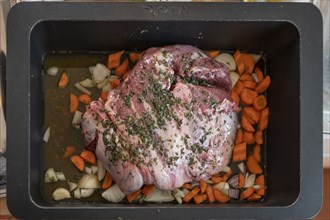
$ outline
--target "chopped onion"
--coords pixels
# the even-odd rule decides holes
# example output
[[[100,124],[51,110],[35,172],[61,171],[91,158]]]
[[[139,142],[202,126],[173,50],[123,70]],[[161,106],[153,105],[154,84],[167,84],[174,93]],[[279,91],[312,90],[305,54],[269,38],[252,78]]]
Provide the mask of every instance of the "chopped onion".
[[[97,175],[98,180],[100,181],[105,177],[106,171],[103,165],[101,160],[97,160],[97,166],[98,170]]]
[[[109,84],[109,80],[107,77],[105,80],[97,84],[97,88],[100,89],[101,89],[108,84]]]
[[[100,187],[100,183],[95,175],[91,174],[85,174],[80,180],[78,186],[80,187],[78,188],[85,189],[99,189]]]
[[[94,85],[92,80],[88,78],[86,78],[86,79],[80,82],[79,82],[83,87],[92,88]]]
[[[78,186],[78,184],[73,182],[67,182],[69,186],[69,191],[71,191],[75,190]]]
[[[75,125],[80,125],[81,123],[82,118],[81,120],[81,118],[83,113],[79,111],[75,111],[72,121],[72,125],[74,126]]]
[[[107,92],[111,90],[111,88],[110,83],[106,83],[106,85],[102,87],[102,91],[105,92]]]
[[[59,70],[59,68],[55,66],[51,66],[53,67],[49,67],[46,72],[47,72],[48,75],[52,76],[56,76]]]
[[[109,81],[112,81],[117,79],[119,78],[115,75],[111,75],[110,77],[109,75]]]
[[[213,188],[217,189],[226,195],[228,195],[228,192],[229,188],[230,188],[228,183],[226,182],[221,182],[213,186]]]
[[[231,168],[227,166],[226,166],[222,168],[220,172],[224,172],[227,173],[231,171]]]
[[[182,191],[177,188],[173,189],[173,196],[177,196],[183,198],[184,198],[185,195],[183,191]]]
[[[92,80],[97,84],[101,83],[102,82],[108,77],[110,76],[110,72],[111,72],[105,65],[98,63],[97,64],[93,70],[92,71]]]
[[[244,163],[242,162],[237,165],[240,171],[241,171],[244,175],[246,171],[246,167]]]
[[[70,193],[67,189],[63,188],[59,188],[55,190],[52,195],[54,199],[55,200],[57,201],[65,199],[71,198]]]
[[[215,183],[211,180],[206,180],[206,183],[210,184],[214,184]]]
[[[126,195],[122,192],[117,184],[112,185],[112,186],[102,193],[102,197],[107,200],[114,203],[117,203],[121,201],[125,198]]]
[[[228,191],[228,195],[230,198],[237,199],[239,198],[240,190],[236,189],[229,189]]]
[[[98,170],[98,167],[96,166],[91,166],[91,168],[92,174],[96,174]]]
[[[54,182],[58,181],[56,174],[53,168],[49,168],[45,173],[44,179],[45,183]]]
[[[190,191],[188,189],[185,188],[181,191],[185,194],[183,195],[187,195]]]
[[[86,166],[85,168],[85,172],[88,174],[92,174],[92,172],[91,168]]]
[[[51,127],[49,126],[44,133],[43,138],[43,140],[46,144],[49,140],[50,136]]]
[[[257,77],[256,73],[252,73],[251,75],[255,82],[258,83],[259,83],[258,77]]]
[[[239,176],[237,175],[232,176],[228,181],[228,183],[231,187],[235,188],[238,188],[239,182]]]
[[[252,174],[248,176],[245,180],[244,188],[248,188],[253,186],[255,181],[256,175],[254,174]]]
[[[87,189],[80,189],[80,194],[81,198],[84,198],[89,197],[94,193],[95,189],[89,188]]]
[[[61,170],[60,172],[55,172],[57,179],[60,180],[65,181],[66,179],[64,174]]]
[[[232,89],[234,87],[239,79],[239,77],[240,77],[238,73],[233,71],[230,71],[230,77],[232,85]]]
[[[151,202],[170,202],[174,200],[175,198],[172,196],[171,191],[165,190],[160,190],[157,188],[155,188],[152,193],[145,197],[144,201]]]
[[[91,92],[84,87],[79,83],[77,83],[76,82],[75,87],[78,89],[82,92],[90,96],[91,96]]]
[[[261,56],[260,54],[251,54],[254,60],[254,63],[256,63],[260,60]]]
[[[89,69],[90,72],[93,76],[93,72],[95,68],[95,66],[90,66]]]
[[[177,204],[182,204],[182,198],[174,195],[175,200],[179,203]]]
[[[79,199],[81,199],[81,193],[79,188],[76,188],[73,193],[74,198]]]
[[[232,55],[228,53],[222,53],[218,55],[215,59],[216,60],[219,62],[220,62],[226,65],[229,69],[230,70],[235,70],[236,68],[236,63]]]
[[[259,185],[253,185],[253,189],[257,190],[261,188],[261,186]]]

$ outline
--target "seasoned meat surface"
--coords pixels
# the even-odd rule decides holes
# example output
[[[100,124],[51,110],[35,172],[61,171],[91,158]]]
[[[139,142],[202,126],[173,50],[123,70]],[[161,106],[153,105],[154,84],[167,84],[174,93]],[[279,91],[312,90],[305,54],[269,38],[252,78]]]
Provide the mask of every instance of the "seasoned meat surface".
[[[128,193],[134,192],[144,184],[155,184],[159,189],[168,190],[179,187],[186,182],[209,178],[228,164],[231,156],[237,124],[236,105],[230,101],[228,93],[231,88],[229,70],[225,65],[210,58],[202,51],[194,47],[186,45],[176,45],[159,48],[151,48],[145,51],[141,59],[134,67],[123,82],[119,89],[109,91],[107,102],[97,101],[91,103],[83,117],[82,127],[87,148],[95,149],[97,156],[103,163],[123,192]]]

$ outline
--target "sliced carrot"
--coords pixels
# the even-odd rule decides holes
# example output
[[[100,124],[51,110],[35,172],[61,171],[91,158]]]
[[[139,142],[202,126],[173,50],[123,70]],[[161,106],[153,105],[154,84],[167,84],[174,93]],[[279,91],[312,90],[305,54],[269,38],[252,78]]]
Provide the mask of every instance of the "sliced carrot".
[[[252,82],[253,80],[253,79],[250,74],[245,73],[243,74],[239,77],[239,80],[244,81],[242,82],[248,81]]]
[[[268,88],[271,82],[270,76],[268,75],[260,82],[259,83],[256,88],[255,91],[260,94],[261,93],[265,92]]]
[[[246,118],[251,119],[248,121],[252,123],[250,124],[254,124],[258,123],[260,116],[259,112],[257,111],[252,107],[244,107],[243,110],[243,116],[248,117]]]
[[[255,130],[251,124],[246,118],[243,114],[242,118],[242,122],[241,120],[242,126],[246,131],[250,132],[254,132]]]
[[[257,97],[258,93],[250,89],[246,88],[244,88],[240,96],[241,100],[244,104],[249,105],[253,104],[253,100]]]
[[[233,157],[233,162],[237,162],[241,161],[246,160],[246,143],[245,142],[238,144],[234,145],[233,154],[232,159]]]
[[[253,72],[255,64],[253,57],[251,54],[242,54],[242,56],[240,58],[244,64],[244,72],[251,74]]]
[[[110,83],[111,88],[113,89],[117,88],[120,84],[120,80],[118,79],[114,79],[116,80],[111,80]]]
[[[95,154],[91,151],[87,150],[85,150],[80,154],[81,158],[82,158],[88,163],[94,165],[96,165],[96,158]]]
[[[243,142],[246,142],[246,144],[251,144],[255,143],[254,137],[254,133],[252,132],[244,131],[243,134]]]
[[[253,149],[253,155],[257,162],[260,163],[261,159],[261,155],[260,151],[261,149],[259,144],[256,144]]]
[[[184,188],[189,189],[189,190],[193,188],[191,183],[185,183],[180,187]]]
[[[208,50],[207,52],[210,57],[212,58],[216,58],[220,53],[220,51],[218,50]]]
[[[266,107],[267,105],[267,100],[264,95],[260,95],[256,97],[253,101],[253,106],[255,110],[260,111]]]
[[[258,131],[256,132],[255,133],[255,142],[260,145],[263,144],[263,132],[262,131]]]
[[[152,193],[155,188],[155,185],[144,185],[142,192],[143,195],[146,196],[147,196]]]
[[[110,186],[111,188],[111,186],[113,182],[113,178],[109,172],[106,172],[106,174],[103,181],[102,186],[101,188],[104,189],[108,189]]]
[[[140,194],[141,192],[141,188],[136,191],[132,193],[127,195],[127,199],[129,203],[133,202]]]
[[[238,129],[237,132],[235,142],[235,144],[239,144],[243,142],[243,133],[242,129]]]
[[[237,70],[240,75],[244,73],[245,69],[245,67],[242,57],[242,55],[238,49],[234,54],[233,56],[236,63],[237,69]]]
[[[237,91],[232,90],[230,93],[230,96],[231,100],[237,104],[237,106],[239,106],[240,100],[239,95],[235,92]]]
[[[126,58],[121,65],[117,67],[115,71],[117,76],[121,76],[125,74],[126,73],[128,69],[128,65],[129,63],[127,58]]]
[[[221,192],[217,189],[213,189],[213,193],[216,200],[220,203],[228,203],[226,202],[230,201],[230,197],[229,197]]]
[[[141,54],[142,53],[131,52],[129,55],[129,57],[131,61],[131,62],[135,63],[140,60]]]
[[[231,170],[230,171],[225,173],[222,177],[223,180],[221,181],[225,182],[229,179],[230,175],[234,172]]]
[[[257,76],[259,82],[261,82],[264,78],[264,77],[263,73],[259,67],[256,67],[255,70],[255,72]]]
[[[243,82],[239,80],[238,82],[237,80],[237,82],[233,89],[238,95],[242,95],[241,94],[244,88]]]
[[[252,155],[248,156],[248,157],[246,161],[246,165],[247,169],[250,173],[257,174],[261,174],[262,172],[262,170],[260,166],[257,161],[253,155]]]
[[[207,199],[207,195],[205,194],[199,194],[195,196],[194,195],[194,200],[195,204],[199,204],[203,202]]]
[[[256,193],[254,193],[250,195],[247,199],[247,201],[259,201],[261,198],[261,196]]]
[[[206,181],[202,180],[200,180],[199,184],[200,182],[200,185],[201,193],[205,193],[207,186],[207,185]]]
[[[243,200],[247,198],[254,193],[254,191],[253,187],[250,187],[246,189],[242,192],[240,196],[240,200]]]
[[[77,96],[75,94],[71,93],[70,96],[70,112],[73,113],[78,109],[78,106],[79,104]]]
[[[193,197],[197,195],[200,191],[199,187],[196,187],[193,189],[187,194],[185,196],[183,199],[184,202],[189,203],[193,198]]]
[[[67,84],[68,86],[69,78],[67,72],[64,71],[61,75],[58,83],[58,87],[62,89],[66,88]]]
[[[265,180],[264,175],[261,175],[257,177],[255,181],[255,184],[260,186],[260,189],[255,190],[255,192],[261,196],[265,195]]]
[[[107,101],[109,92],[105,91],[102,91],[100,97],[105,103]]]
[[[79,96],[78,99],[79,101],[86,105],[89,105],[90,104],[92,100],[90,96],[86,94],[83,94]]]
[[[212,190],[212,187],[209,185],[208,184],[206,191],[208,197],[208,201],[211,203],[213,203],[215,200]]]
[[[254,89],[258,86],[257,85],[255,82],[251,81],[244,81],[243,84],[245,88],[248,88],[253,90]]]
[[[216,184],[222,182],[223,181],[222,177],[217,176],[213,176],[209,179],[212,181]]]
[[[120,61],[122,54],[123,56],[124,50],[117,52],[109,55],[108,57],[107,66],[110,70],[114,68],[116,68],[120,65]]]
[[[70,156],[74,153],[75,149],[75,147],[73,146],[67,146],[64,153],[62,158],[64,159]]]
[[[269,109],[269,108],[268,106],[267,108],[263,109],[260,114],[260,117],[258,127],[260,131],[261,131],[265,130],[268,126]]]
[[[238,186],[239,189],[243,188],[243,187],[245,183],[245,176],[241,173],[239,173],[239,177]]]
[[[85,165],[84,161],[80,156],[76,155],[72,156],[70,158],[71,161],[76,167],[77,168],[81,171],[84,171]]]

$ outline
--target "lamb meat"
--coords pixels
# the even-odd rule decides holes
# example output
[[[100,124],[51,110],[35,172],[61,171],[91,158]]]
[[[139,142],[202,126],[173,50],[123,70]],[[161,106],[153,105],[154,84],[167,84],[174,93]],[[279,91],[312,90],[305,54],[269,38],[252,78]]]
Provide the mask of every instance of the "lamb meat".
[[[217,173],[230,162],[237,124],[236,104],[230,101],[228,94],[231,88],[229,70],[225,65],[210,58],[202,51],[194,47],[186,45],[176,45],[159,48],[150,48],[144,52],[140,61],[136,64],[118,89],[110,90],[107,102],[95,101],[89,105],[83,117],[82,126],[86,144],[91,149],[95,148],[96,156],[104,165],[124,193],[130,193],[136,191],[144,184],[155,184],[160,190],[171,190],[187,182],[210,178],[213,174]]]

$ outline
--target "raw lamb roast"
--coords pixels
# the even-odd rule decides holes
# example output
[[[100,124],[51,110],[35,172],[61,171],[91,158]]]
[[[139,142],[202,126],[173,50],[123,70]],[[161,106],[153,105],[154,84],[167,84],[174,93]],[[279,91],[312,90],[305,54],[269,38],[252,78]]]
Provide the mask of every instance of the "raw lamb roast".
[[[231,88],[229,69],[223,64],[216,61],[197,48],[186,45],[175,45],[158,48],[150,48],[144,52],[141,59],[130,72],[119,88],[109,92],[107,102],[97,101],[92,102],[83,116],[82,126],[85,137],[86,147],[95,149],[97,156],[103,163],[123,192],[128,194],[137,190],[144,184],[155,184],[160,190],[170,190],[180,186],[186,182],[208,179],[229,163],[235,138],[237,125],[236,104],[230,101],[228,94]]]

